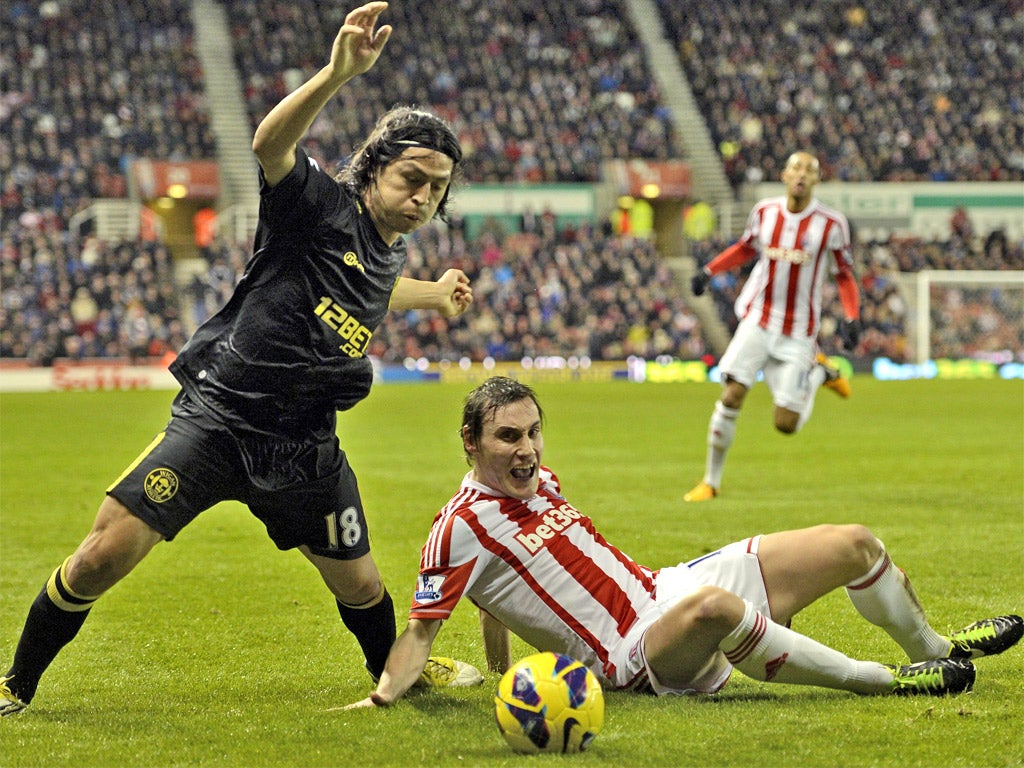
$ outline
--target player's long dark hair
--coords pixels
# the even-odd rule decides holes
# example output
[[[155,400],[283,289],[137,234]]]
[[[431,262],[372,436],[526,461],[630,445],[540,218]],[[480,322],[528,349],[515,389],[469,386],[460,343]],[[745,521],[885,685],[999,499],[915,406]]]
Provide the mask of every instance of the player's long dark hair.
[[[527,385],[509,377],[494,376],[489,378],[470,392],[465,399],[461,431],[465,444],[478,445],[483,433],[483,424],[487,417],[498,409],[523,399],[531,399],[536,407],[542,424],[544,420],[544,414],[534,390]],[[467,451],[466,456],[467,464],[473,465],[473,459]]]
[[[452,178],[435,212],[435,217],[447,222],[447,205],[452,188],[461,178],[458,173],[463,154],[458,140],[448,123],[438,116],[412,106],[396,106],[383,115],[367,138],[357,149],[346,166],[338,174],[337,179],[354,195],[361,198],[363,194],[372,184],[381,170],[400,156],[411,146],[418,146],[442,152],[453,160]]]

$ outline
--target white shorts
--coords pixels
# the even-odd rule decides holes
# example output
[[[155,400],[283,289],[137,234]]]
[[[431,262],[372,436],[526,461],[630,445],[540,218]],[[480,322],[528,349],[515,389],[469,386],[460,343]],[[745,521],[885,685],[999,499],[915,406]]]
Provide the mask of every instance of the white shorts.
[[[674,605],[703,586],[710,585],[719,587],[739,596],[764,615],[770,617],[768,598],[757,555],[761,535],[727,545],[696,560],[659,570],[656,577],[657,590],[655,603],[640,615],[619,646],[621,652],[614,653],[611,661],[616,665],[616,688],[648,689],[659,695],[680,695],[717,692],[725,685],[733,669],[720,651],[712,655],[705,666],[685,688],[671,688],[658,682],[647,661],[644,651],[644,640],[647,630]]]
[[[772,394],[774,405],[796,412],[801,412],[811,391],[808,376],[814,364],[816,341],[812,338],[796,338],[765,330],[756,321],[747,319],[740,323],[719,363],[719,370],[723,381],[727,376],[750,389],[756,381],[758,372],[763,372],[765,382]]]

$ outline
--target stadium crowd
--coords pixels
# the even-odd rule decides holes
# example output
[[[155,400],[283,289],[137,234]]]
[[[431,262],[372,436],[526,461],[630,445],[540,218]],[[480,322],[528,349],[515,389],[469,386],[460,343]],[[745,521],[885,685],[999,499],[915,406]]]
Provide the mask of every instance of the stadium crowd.
[[[700,321],[688,306],[689,298],[657,254],[652,241],[597,230],[587,224],[510,233],[493,224],[469,240],[459,227],[430,227],[410,237],[409,274],[414,277],[436,274],[441,264],[456,264],[474,279],[475,311],[450,322],[420,311],[388,316],[374,338],[370,352],[389,364],[414,359],[514,360],[539,356],[586,357],[596,360],[667,356],[699,360],[710,351]],[[156,242],[105,243],[93,237],[71,238],[59,231],[37,231],[0,255],[0,356],[49,365],[56,358],[154,357],[180,348],[190,331],[224,303],[250,256],[250,244],[217,237],[203,252],[208,268],[184,284],[176,285],[168,248]],[[892,238],[856,246],[864,331],[855,354],[866,357],[883,356],[899,361],[909,359],[908,307],[896,276],[924,269],[1024,269],[1024,250],[1011,246],[999,262],[980,242],[964,251],[954,240],[924,241],[912,238]],[[1024,348],[1012,307],[1000,306],[1011,299],[994,292],[953,293],[946,315],[964,330],[976,326],[994,340],[1010,340],[1003,349]],[[745,275],[730,271],[715,277],[710,286],[722,320],[733,331],[737,325],[732,306]],[[821,345],[828,354],[843,354],[834,323],[842,314],[834,286],[826,280]],[[703,264],[728,243],[713,239],[695,245],[697,260]],[[944,346],[954,358],[958,349],[947,339]],[[974,350],[961,344],[958,355]]]
[[[203,73],[193,50],[189,4],[180,0],[48,0],[35,4],[17,0],[7,5],[0,31],[0,175],[4,179],[2,197],[4,229],[26,217],[29,225],[40,216],[65,223],[91,198],[116,198],[128,195],[128,166],[133,159],[144,157],[166,160],[214,158],[215,144],[204,99]]]
[[[332,168],[351,152],[344,138],[368,134],[376,117],[373,105],[398,103],[426,105],[452,123],[466,154],[466,175],[472,182],[548,182],[595,181],[600,178],[602,161],[618,158],[662,159],[677,155],[669,116],[645,61],[641,46],[618,0],[575,0],[557,3],[535,0],[503,4],[483,0],[461,0],[444,13],[423,13],[425,3],[394,3],[388,10],[388,21],[401,29],[416,29],[416,34],[394,35],[384,55],[402,67],[367,73],[353,93],[346,93],[322,112],[305,143],[309,153]],[[244,74],[245,99],[254,127],[278,100],[321,65],[328,36],[341,23],[344,7],[309,0],[224,0],[233,24],[238,70]],[[280,74],[289,61],[296,68]],[[322,30],[322,38],[308,31]]]
[[[186,334],[177,309],[179,303],[169,250],[157,242],[102,242],[71,224],[74,217],[95,198],[128,197],[128,166],[137,157],[177,160],[215,157],[216,149],[203,94],[203,74],[193,49],[190,4],[181,0],[49,0],[31,3],[16,0],[4,6],[0,35],[0,263],[0,356],[47,364],[58,358],[151,356],[180,347]]]
[[[217,239],[205,252],[210,272],[176,287],[170,254],[159,242],[102,242],[70,223],[91,199],[128,196],[128,164],[135,158],[198,159],[216,156],[187,0],[13,0],[0,14],[0,356],[47,364],[58,357],[130,357],[176,350],[192,328],[220,306],[248,256],[248,245]],[[851,179],[1020,178],[1024,161],[1021,104],[1009,84],[1020,79],[1020,44],[1008,31],[1023,5],[988,0],[969,14],[943,0],[940,14],[869,0],[843,16],[743,0],[720,7],[661,3],[667,29],[677,31],[683,60],[737,182],[776,175],[773,163],[801,144],[820,146],[827,176]],[[573,181],[598,179],[602,160],[614,157],[659,158],[678,155],[669,119],[620,3],[613,0],[501,4],[460,0],[457,14],[420,14],[416,3],[395,4],[389,13],[417,16],[395,22],[423,30],[415,39],[396,36],[387,52],[405,65],[385,81],[368,72],[361,95],[346,94],[314,124],[307,146],[332,165],[351,150],[338,139],[367,131],[377,101],[422,101],[454,122],[467,152],[469,181]],[[457,227],[422,232],[410,244],[410,267],[428,273],[453,250],[477,283],[478,311],[449,326],[413,313],[387,320],[374,349],[389,360],[420,356],[587,355],[597,359],[633,354],[699,357],[707,350],[700,325],[648,242],[583,227],[520,233],[491,230],[471,242]],[[954,227],[952,240],[893,239],[858,246],[866,329],[858,354],[905,357],[907,311],[893,274],[924,269],[1021,269],[1021,243]],[[309,0],[222,0],[233,22],[249,114],[254,122],[320,59],[326,41],[310,39],[309,29],[335,30],[341,9]],[[728,325],[738,276],[722,274],[713,287]],[[890,46],[901,22],[923,33]],[[839,305],[828,295],[824,343]],[[696,248],[705,260],[723,244],[711,241]],[[1009,93],[1006,103],[992,106],[984,93]],[[891,135],[867,129],[875,125],[893,125]],[[279,76],[287,61],[298,68]]]
[[[422,313],[391,314],[374,339],[371,351],[387,363],[424,357],[428,359],[512,360],[551,356],[621,360],[633,355],[650,359],[662,355],[697,360],[708,350],[701,327],[677,282],[658,255],[651,241],[596,231],[587,225],[565,227],[556,232],[508,233],[485,231],[468,248],[456,231],[433,228],[411,238],[409,267],[412,277],[431,275],[453,258],[473,279],[475,303],[473,311],[450,323]]]
[[[168,249],[160,243],[106,243],[95,238],[68,238],[66,232],[39,231],[20,239],[16,247],[10,247],[6,237],[0,267],[0,358],[22,359],[35,364],[50,365],[57,359],[120,358],[143,360],[179,349],[186,339],[186,330],[178,312],[179,301],[173,274],[173,259]]]
[[[816,3],[795,5],[787,0],[732,0],[727,3],[681,3],[674,0],[657,0],[661,15],[735,185],[779,177],[781,160],[795,147],[813,146],[820,157],[824,177],[849,181],[976,181],[1024,179],[1024,102],[1019,85],[1024,79],[1024,43],[1020,34],[1024,5],[1018,0],[981,0],[967,4],[954,0],[938,0],[924,4],[866,0],[844,6]]]

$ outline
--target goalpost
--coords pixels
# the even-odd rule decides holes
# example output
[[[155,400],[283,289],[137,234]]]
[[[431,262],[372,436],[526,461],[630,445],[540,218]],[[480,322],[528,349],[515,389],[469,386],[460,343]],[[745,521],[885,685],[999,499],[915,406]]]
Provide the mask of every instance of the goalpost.
[[[942,358],[956,359],[973,358],[997,362],[1024,361],[1024,271],[996,271],[923,270],[916,274],[916,341],[914,359],[919,363]]]

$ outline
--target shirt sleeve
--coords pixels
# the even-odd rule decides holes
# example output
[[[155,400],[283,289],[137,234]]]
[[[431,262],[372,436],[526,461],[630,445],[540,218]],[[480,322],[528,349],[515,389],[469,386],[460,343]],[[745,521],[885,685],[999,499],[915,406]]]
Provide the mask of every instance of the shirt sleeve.
[[[840,220],[840,226],[834,227],[829,245],[832,251],[836,268],[836,273],[835,277],[839,296],[847,319],[858,319],[860,315],[860,296],[853,266],[852,244],[849,234],[849,227],[845,220]]]
[[[440,570],[421,571],[418,577],[409,617],[419,619],[448,619],[466,591],[473,568],[473,563],[468,563],[462,566]]]
[[[742,265],[756,257],[758,253],[756,249],[746,241],[740,241],[725,249],[707,264],[707,269],[713,276]]]
[[[440,542],[433,555],[428,557],[424,548],[409,618],[426,619],[447,619],[462,597],[471,586],[478,559],[478,543],[468,526],[456,516],[436,520],[428,542]]]
[[[275,230],[289,229],[294,230],[304,229],[336,208],[340,194],[340,185],[320,168],[318,163],[297,146],[295,153],[295,163],[290,171],[279,183],[272,187],[267,184],[261,168],[260,173],[260,219]]]
[[[719,253],[705,266],[710,274],[716,275],[740,266],[752,260],[758,256],[758,251],[756,245],[761,216],[762,204],[758,204],[749,214],[745,230],[740,239]]]

